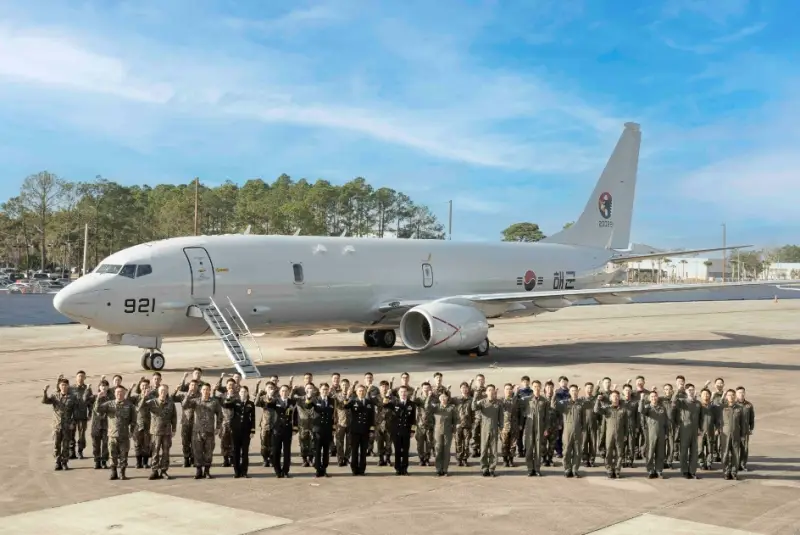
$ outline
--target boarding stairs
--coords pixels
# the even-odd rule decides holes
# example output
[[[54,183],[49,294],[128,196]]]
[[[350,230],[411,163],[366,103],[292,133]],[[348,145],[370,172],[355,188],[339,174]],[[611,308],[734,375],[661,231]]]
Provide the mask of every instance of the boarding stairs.
[[[253,363],[245,347],[241,342],[241,336],[248,337],[259,352],[260,361],[263,361],[263,355],[259,346],[231,299],[228,297],[229,306],[225,306],[224,310],[219,307],[213,298],[209,298],[209,303],[199,307],[205,320],[217,338],[221,341],[226,352],[236,369],[243,378],[260,378],[261,374],[258,369]],[[233,322],[233,327],[225,316],[226,311]]]

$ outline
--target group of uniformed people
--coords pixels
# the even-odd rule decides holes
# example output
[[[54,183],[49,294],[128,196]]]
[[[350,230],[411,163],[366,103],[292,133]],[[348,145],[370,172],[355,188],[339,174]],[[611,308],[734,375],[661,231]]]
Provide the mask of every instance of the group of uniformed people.
[[[562,375],[557,384],[523,377],[518,385],[504,384],[502,394],[479,373],[470,383],[462,382],[455,397],[439,372],[416,388],[411,386],[409,374],[403,373],[397,386],[393,379],[375,384],[372,373],[365,374],[361,385],[333,373],[329,383],[314,384],[312,374],[305,373],[303,385],[281,384],[275,375],[262,386],[259,380],[252,395],[237,373],[212,385],[202,379],[202,369],[196,368],[171,393],[158,372],[125,388],[119,374],[109,383],[103,375],[95,389],[86,384],[86,373],[79,371],[73,384],[60,375],[55,395],[45,386],[42,402],[53,407],[55,470],[67,470],[70,459],[84,458],[87,429],[90,434],[95,469],[110,468],[110,480],[125,479],[132,438],[137,468],[150,468],[150,479],[170,478],[170,452],[180,413],[183,467],[195,466],[195,479],[209,478],[217,436],[225,468],[233,465],[234,477],[249,477],[249,448],[256,431],[256,408],[260,406],[260,451],[264,467],[272,467],[278,478],[290,477],[293,436],[298,436],[302,466],[315,468],[315,477],[330,477],[327,470],[331,456],[357,476],[365,474],[368,456],[377,454],[379,467],[393,464],[396,476],[408,475],[411,439],[415,439],[419,466],[429,466],[432,459],[438,476],[448,476],[453,441],[458,466],[468,466],[470,456],[478,459],[484,477],[494,477],[499,456],[506,466],[513,466],[515,456],[524,457],[529,476],[541,476],[540,466],[553,466],[556,458],[562,459],[565,477],[579,477],[579,466],[593,467],[600,456],[609,478],[619,478],[623,468],[632,468],[636,460],[644,460],[649,478],[658,478],[678,460],[683,477],[694,479],[698,468],[709,471],[713,462],[721,463],[723,477],[736,480],[739,471],[747,469],[749,441],[756,420],[752,403],[745,398],[745,387],[726,390],[722,377],[706,383],[697,397],[696,388],[680,375],[659,394],[657,387],[646,388],[644,376],[625,383],[620,392],[608,377],[580,388]]]

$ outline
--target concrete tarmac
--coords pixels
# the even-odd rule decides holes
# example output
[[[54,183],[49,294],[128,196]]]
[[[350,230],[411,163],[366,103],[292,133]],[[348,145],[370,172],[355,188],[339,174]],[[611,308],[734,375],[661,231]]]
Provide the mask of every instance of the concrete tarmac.
[[[322,333],[313,337],[287,339],[257,337],[265,358],[260,371],[300,382],[304,371],[314,372],[317,384],[335,372],[363,382],[363,373],[373,371],[376,382],[410,372],[413,386],[442,371],[445,385],[456,385],[480,372],[492,383],[517,382],[524,373],[544,381],[565,374],[577,385],[609,375],[619,385],[640,374],[659,388],[680,373],[697,386],[723,376],[727,387],[746,386],[756,411],[756,428],[751,440],[750,469],[737,481],[724,481],[717,465],[697,480],[684,480],[677,470],[665,470],[665,480],[647,480],[640,460],[618,480],[607,480],[603,468],[582,468],[582,479],[564,479],[562,466],[543,469],[544,478],[527,478],[523,459],[516,459],[516,468],[497,467],[498,478],[481,478],[475,458],[467,468],[451,467],[451,478],[437,478],[432,467],[418,467],[412,455],[411,478],[396,478],[391,468],[377,467],[377,458],[370,458],[366,478],[351,478],[348,468],[330,467],[331,479],[314,480],[312,468],[301,468],[295,439],[292,479],[276,479],[271,468],[261,468],[257,437],[251,447],[251,479],[235,479],[217,456],[213,480],[193,480],[193,469],[181,468],[179,435],[172,449],[173,480],[148,481],[148,471],[129,468],[130,481],[108,481],[108,471],[94,470],[92,460],[72,460],[70,472],[52,470],[51,409],[40,403],[43,388],[62,373],[72,380],[78,368],[87,371],[89,383],[95,386],[101,375],[123,374],[126,387],[143,375],[137,348],[106,346],[104,334],[75,325],[0,329],[0,401],[2,405],[0,444],[0,534],[58,532],[62,535],[103,533],[134,534],[155,533],[237,535],[247,533],[325,535],[406,534],[410,532],[475,534],[517,532],[573,534],[598,533],[615,535],[632,533],[800,534],[800,399],[794,393],[800,382],[800,301],[680,303],[577,307],[529,319],[496,321],[490,335],[497,347],[485,358],[463,357],[450,352],[413,354],[401,347],[383,351],[362,347],[360,334]],[[165,342],[165,382],[172,387],[194,366],[202,366],[211,381],[231,370],[220,344],[215,339],[185,339]]]

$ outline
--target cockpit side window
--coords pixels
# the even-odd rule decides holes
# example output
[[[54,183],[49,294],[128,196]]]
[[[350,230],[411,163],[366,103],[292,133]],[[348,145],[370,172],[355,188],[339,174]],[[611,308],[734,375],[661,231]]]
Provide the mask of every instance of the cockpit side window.
[[[136,273],[136,277],[138,278],[152,273],[152,269],[151,265],[143,264],[142,265],[138,265],[138,267]]]
[[[122,267],[121,265],[107,264],[103,264],[98,267],[95,273],[102,274],[115,274],[119,273]]]
[[[120,277],[121,276],[127,277],[132,279],[135,278],[137,266],[135,265],[129,264],[123,266],[119,273]]]

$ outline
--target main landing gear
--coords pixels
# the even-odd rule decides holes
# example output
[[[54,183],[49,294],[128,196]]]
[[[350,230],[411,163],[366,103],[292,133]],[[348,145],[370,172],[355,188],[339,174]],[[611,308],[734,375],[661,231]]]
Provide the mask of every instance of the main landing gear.
[[[396,342],[396,332],[392,329],[387,330],[366,330],[364,333],[364,341],[367,347],[378,347],[388,349],[393,347]]]
[[[148,349],[142,354],[141,363],[144,370],[161,371],[165,365],[165,358],[162,352],[157,349]]]
[[[470,355],[474,354],[480,357],[487,355],[490,351],[490,343],[488,338],[485,338],[477,347],[472,349],[466,350],[457,350],[457,353],[461,355]]]

